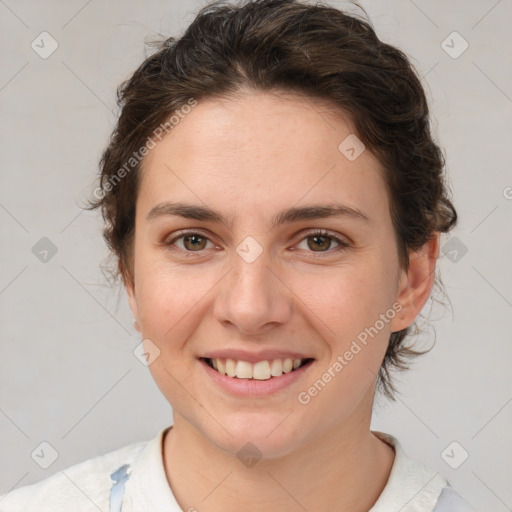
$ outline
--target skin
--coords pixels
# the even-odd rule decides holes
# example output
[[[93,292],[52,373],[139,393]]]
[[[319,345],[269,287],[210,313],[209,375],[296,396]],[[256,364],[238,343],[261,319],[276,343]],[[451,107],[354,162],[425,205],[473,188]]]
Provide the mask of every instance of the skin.
[[[439,248],[437,233],[419,252],[411,253],[408,272],[400,267],[383,174],[378,160],[367,150],[351,162],[337,148],[354,131],[347,117],[323,103],[284,93],[245,91],[234,97],[201,101],[148,155],[144,161],[136,210],[133,268],[125,282],[130,304],[143,338],[148,339],[161,351],[149,368],[158,386],[173,408],[174,426],[165,436],[163,453],[166,476],[181,508],[205,511],[307,510],[368,511],[384,489],[394,460],[394,450],[369,431],[377,375],[391,333],[411,325],[430,295]],[[226,348],[247,350],[278,349],[298,351],[316,359],[299,381],[268,397],[234,397],[217,387],[205,372],[198,358],[209,350]],[[359,333],[376,322],[395,303],[401,303],[402,310],[305,406],[296,399],[299,393],[309,388],[350,346]],[[370,221],[347,217],[304,220],[271,228],[271,217],[287,207],[340,202],[363,211]],[[169,215],[146,220],[154,205],[167,201],[180,201],[214,208],[233,222],[229,227],[215,222],[191,220]],[[256,260],[248,264],[235,250],[248,235],[254,238],[263,250]],[[236,454],[248,441],[257,447],[263,457],[251,468],[242,464]],[[199,229],[199,252],[182,238],[165,247],[179,229]],[[350,244],[340,252],[336,242],[314,241],[309,233],[319,227]]]

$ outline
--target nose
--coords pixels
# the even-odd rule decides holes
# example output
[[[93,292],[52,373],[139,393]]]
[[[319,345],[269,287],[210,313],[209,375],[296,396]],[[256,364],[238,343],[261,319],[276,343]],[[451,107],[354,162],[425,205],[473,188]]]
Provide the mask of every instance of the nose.
[[[215,318],[227,328],[237,330],[239,335],[264,335],[268,331],[286,323],[290,318],[292,310],[292,293],[279,276],[277,265],[273,265],[264,249],[261,254],[252,262],[235,253],[233,259],[233,266],[220,284],[220,289],[215,301],[214,312]]]

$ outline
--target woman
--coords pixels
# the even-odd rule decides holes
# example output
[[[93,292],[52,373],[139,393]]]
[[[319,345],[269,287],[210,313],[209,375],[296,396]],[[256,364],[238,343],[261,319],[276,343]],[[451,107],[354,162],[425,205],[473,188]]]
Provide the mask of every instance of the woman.
[[[173,408],[174,424],[147,443],[137,443],[82,463],[34,485],[11,492],[0,501],[0,511],[108,510],[113,511],[255,511],[294,510],[463,512],[473,509],[452,490],[444,476],[406,457],[396,437],[369,429],[376,390],[392,398],[394,390],[389,369],[406,367],[407,358],[420,354],[404,344],[410,327],[425,304],[434,285],[440,233],[446,233],[456,224],[456,213],[444,185],[442,154],[429,131],[429,114],[424,92],[411,64],[399,50],[380,41],[366,21],[333,8],[290,0],[259,1],[239,5],[211,5],[203,8],[181,39],[168,38],[119,89],[121,116],[101,161],[101,180],[91,207],[101,209],[106,221],[105,238],[114,254],[143,343],[144,357],[157,384]]]

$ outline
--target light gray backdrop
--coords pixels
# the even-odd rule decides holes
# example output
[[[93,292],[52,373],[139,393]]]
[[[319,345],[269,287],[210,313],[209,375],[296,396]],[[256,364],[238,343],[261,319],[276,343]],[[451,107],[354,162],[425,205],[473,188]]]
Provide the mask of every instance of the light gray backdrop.
[[[74,463],[149,437],[172,421],[171,409],[152,381],[148,369],[131,353],[140,341],[124,298],[108,287],[99,267],[106,257],[99,216],[80,209],[95,180],[98,159],[114,123],[115,88],[143,59],[144,41],[156,34],[179,35],[204,2],[102,0],[0,0],[0,107],[1,111],[0,190],[0,336],[0,493],[40,480]],[[436,347],[401,378],[401,394],[395,405],[378,401],[372,428],[397,435],[408,454],[441,471],[461,494],[484,511],[512,510],[512,442],[510,434],[512,421],[511,322],[512,294],[510,218],[512,206],[511,145],[512,65],[510,60],[512,0],[459,0],[453,1],[385,0],[362,2],[382,39],[400,47],[410,56],[422,76],[431,101],[435,131],[447,153],[447,165],[461,223],[452,235],[443,239],[443,255],[439,265],[453,309],[434,308],[431,315],[437,338]],[[431,326],[419,341],[430,343],[435,335]]]

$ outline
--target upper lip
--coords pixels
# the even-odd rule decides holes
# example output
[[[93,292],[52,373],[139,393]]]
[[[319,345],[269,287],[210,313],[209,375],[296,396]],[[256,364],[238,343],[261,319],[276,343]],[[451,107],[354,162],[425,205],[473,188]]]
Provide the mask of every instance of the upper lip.
[[[214,350],[206,353],[200,357],[211,359],[229,359],[245,361],[251,363],[267,360],[282,359],[314,359],[310,356],[296,352],[285,350],[264,350],[256,352],[249,352],[245,350],[227,349],[221,350]]]

